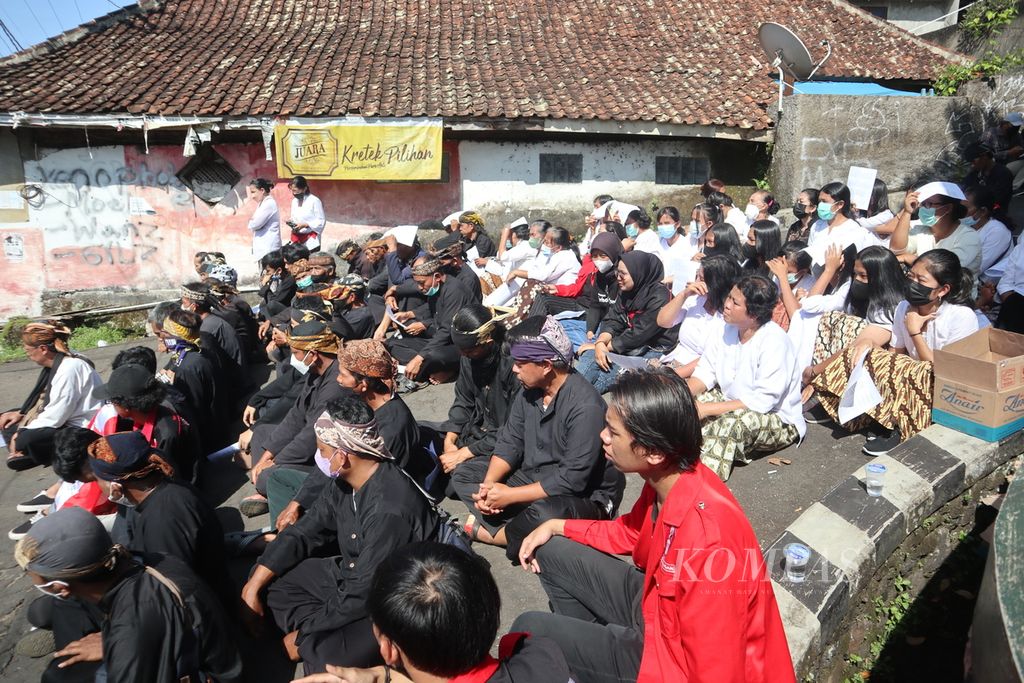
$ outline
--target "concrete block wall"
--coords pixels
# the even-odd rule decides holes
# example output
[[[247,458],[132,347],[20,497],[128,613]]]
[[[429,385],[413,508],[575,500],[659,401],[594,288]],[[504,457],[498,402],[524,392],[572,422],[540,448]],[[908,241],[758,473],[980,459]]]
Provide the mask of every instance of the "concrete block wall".
[[[798,679],[812,673],[824,650],[839,638],[841,625],[860,602],[860,593],[869,580],[924,519],[1024,450],[1024,433],[1020,432],[999,443],[985,442],[935,424],[885,455],[865,462],[845,480],[793,522],[765,552]],[[811,549],[806,581],[793,583],[784,578],[783,547],[797,541]],[[887,466],[882,497],[868,497],[863,484],[866,464],[877,462]]]

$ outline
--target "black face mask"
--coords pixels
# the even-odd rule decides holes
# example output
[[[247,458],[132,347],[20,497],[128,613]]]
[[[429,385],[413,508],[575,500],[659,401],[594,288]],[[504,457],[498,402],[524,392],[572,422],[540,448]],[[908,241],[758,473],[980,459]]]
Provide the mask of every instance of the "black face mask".
[[[914,306],[925,306],[933,302],[932,295],[933,289],[916,281],[908,281],[907,302]]]
[[[803,204],[797,203],[793,207],[793,212],[795,217],[799,219],[807,216],[808,213]]]
[[[870,288],[870,284],[852,278],[849,291],[849,296],[852,301],[863,302],[869,298]]]
[[[755,262],[757,257],[756,246],[746,243],[741,246],[741,254],[743,258],[749,262]]]

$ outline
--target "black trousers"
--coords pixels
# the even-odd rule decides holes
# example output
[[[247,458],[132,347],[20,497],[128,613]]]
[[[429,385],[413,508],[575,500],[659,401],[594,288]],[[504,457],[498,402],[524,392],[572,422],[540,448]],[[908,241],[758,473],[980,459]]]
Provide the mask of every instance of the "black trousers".
[[[562,537],[555,537],[537,550],[535,556],[541,570],[538,576],[547,595],[553,613],[527,612],[518,617],[512,625],[511,632],[522,631],[554,640],[559,646],[577,683],[621,683],[636,681],[643,652],[644,631],[642,611],[643,572],[622,560]]]
[[[461,357],[456,347],[452,344],[448,344],[436,349],[425,356],[421,371],[427,374],[444,371],[457,371],[459,366]],[[413,336],[387,339],[386,346],[390,354],[402,364],[406,364],[421,352],[430,339]]]
[[[30,603],[26,614],[27,620],[34,627],[53,631],[57,652],[69,644],[101,629],[100,623],[101,615],[75,599],[62,601],[48,596],[41,596]],[[57,667],[64,658],[52,660],[42,674],[41,681],[45,683],[93,683],[98,669],[102,666],[102,662],[80,662],[64,669]]]
[[[1014,294],[1001,305],[998,317],[996,321],[996,327],[1016,333],[1020,333],[1024,334],[1024,295]]]
[[[452,487],[458,497],[480,520],[481,525],[493,535],[504,527],[507,541],[506,557],[514,563],[518,563],[519,550],[525,537],[545,521],[552,519],[608,519],[608,513],[602,505],[594,501],[569,495],[555,495],[535,501],[531,504],[510,506],[497,515],[482,515],[476,508],[472,495],[477,493],[486,475],[491,456],[478,456],[459,465],[452,474]],[[512,488],[536,483],[537,479],[523,471],[515,471],[503,482]]]
[[[339,593],[344,582],[335,558],[311,558],[303,561],[274,581],[268,589],[267,604],[278,627],[285,633],[299,631],[297,643],[306,675],[325,672],[327,664],[364,668],[383,664],[368,616],[340,626],[332,611],[333,600]]]
[[[538,316],[553,315],[567,311],[582,311],[583,309],[580,305],[578,299],[574,297],[566,297],[542,293],[535,296],[534,300],[529,312],[529,316]]]
[[[19,452],[30,457],[36,464],[47,466],[52,462],[55,437],[60,428],[41,427],[29,429],[17,429],[17,436],[16,447]]]

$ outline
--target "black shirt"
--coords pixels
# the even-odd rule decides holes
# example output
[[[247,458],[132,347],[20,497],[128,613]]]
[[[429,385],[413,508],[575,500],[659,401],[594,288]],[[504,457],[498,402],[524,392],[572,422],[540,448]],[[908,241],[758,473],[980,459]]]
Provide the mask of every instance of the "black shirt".
[[[507,422],[512,402],[523,386],[512,372],[512,359],[495,348],[488,358],[477,360],[461,357],[460,370],[455,386],[455,398],[448,415],[448,430],[459,434],[457,445],[468,448],[475,456],[492,455],[498,432]]]
[[[224,532],[213,508],[199,497],[198,492],[190,485],[166,479],[152,491],[140,505],[125,508],[125,537],[128,549],[138,553],[160,553],[180,559],[211,587],[216,595],[228,605],[234,604],[235,593],[227,573],[227,560],[223,540]]]
[[[419,353],[426,360],[432,352],[445,346],[452,345],[451,334],[451,324],[456,313],[470,305],[479,303],[479,299],[457,279],[446,277],[437,294],[428,299],[430,322],[424,321],[428,327],[429,340]]]
[[[485,258],[494,257],[497,253],[497,249],[488,234],[481,229],[477,229],[475,238],[471,240],[463,236],[459,237],[465,246],[464,251],[467,251],[474,246],[478,249],[479,257]]]
[[[310,510],[269,544],[258,562],[280,576],[324,547],[336,542],[340,553],[335,558],[342,578],[335,596],[322,596],[330,605],[330,626],[337,628],[366,617],[365,602],[374,571],[380,562],[396,549],[413,542],[436,539],[439,519],[425,497],[396,465],[390,462],[382,462],[358,492],[341,479],[337,479],[327,486]]]
[[[604,427],[607,406],[593,385],[577,373],[571,372],[547,408],[543,407],[543,391],[538,389],[524,390],[513,401],[508,420],[498,435],[493,454],[509,463],[514,471],[521,471],[538,481],[548,496],[569,495],[592,500],[605,506],[611,518],[621,500],[625,483],[624,476],[605,459],[600,434]]]
[[[176,353],[165,367],[174,373],[173,387],[184,395],[192,413],[197,419],[196,425],[204,452],[209,452],[219,447],[223,431],[223,425],[226,420],[226,405],[229,399],[224,390],[225,376],[215,362],[213,353],[205,350],[190,349],[180,356]]]
[[[311,465],[316,449],[316,440],[312,425],[325,410],[328,402],[335,399],[344,397],[350,393],[336,382],[338,367],[335,359],[319,376],[310,371],[303,379],[303,387],[295,404],[271,434],[264,447],[274,455],[274,462],[279,465],[291,464]]]
[[[222,608],[209,589],[178,558],[156,555],[143,557],[144,562],[175,584],[181,599],[181,604],[169,588],[137,564],[103,596],[98,606],[105,616],[102,623],[103,659],[109,683],[178,683],[186,675],[196,675],[200,670],[218,683],[231,683],[242,680],[242,663]],[[182,665],[190,659],[197,670]]]

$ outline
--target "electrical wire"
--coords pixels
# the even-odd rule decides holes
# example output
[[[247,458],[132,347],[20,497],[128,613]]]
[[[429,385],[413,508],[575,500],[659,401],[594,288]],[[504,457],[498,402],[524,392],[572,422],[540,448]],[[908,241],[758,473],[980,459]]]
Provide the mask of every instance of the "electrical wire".
[[[6,35],[10,41],[14,43],[19,52],[24,48],[19,41],[15,38],[15,33],[22,33],[20,27],[14,22],[13,17],[7,17],[6,23],[2,17],[0,17],[0,28]]]
[[[75,7],[80,19],[80,24],[84,24],[85,22],[84,16],[81,11],[80,7],[78,3],[78,0],[73,0]]]
[[[56,11],[52,3],[52,0],[46,0],[51,10],[51,11],[57,22],[60,32],[63,32],[64,30],[61,20]]]
[[[38,42],[41,42],[49,37],[47,30],[43,26],[41,22],[29,3],[28,0],[22,0],[23,3],[28,10],[30,14],[33,18],[38,26],[42,34],[41,40]]]
[[[3,32],[0,32],[0,45],[2,45],[5,51],[9,54],[17,52],[6,37]]]

